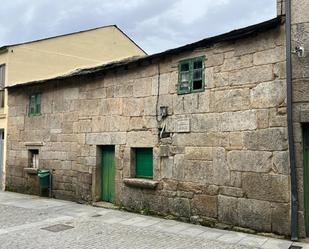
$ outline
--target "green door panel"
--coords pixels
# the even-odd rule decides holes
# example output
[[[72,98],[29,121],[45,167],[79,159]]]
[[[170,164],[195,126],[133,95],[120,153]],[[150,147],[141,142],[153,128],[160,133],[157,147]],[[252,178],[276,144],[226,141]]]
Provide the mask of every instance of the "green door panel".
[[[153,153],[152,148],[137,148],[136,151],[136,159],[135,157],[136,163],[136,177],[147,178],[152,178],[153,176]]]
[[[115,194],[115,151],[114,146],[104,146],[102,150],[102,159],[101,168],[102,178],[101,176],[102,184],[102,191],[101,189],[102,196],[102,200],[105,201],[110,202],[114,202]]]
[[[305,220],[305,224],[306,236],[309,237],[309,127],[308,125],[304,127],[303,132],[304,135],[303,140],[303,145],[304,173],[304,206]]]

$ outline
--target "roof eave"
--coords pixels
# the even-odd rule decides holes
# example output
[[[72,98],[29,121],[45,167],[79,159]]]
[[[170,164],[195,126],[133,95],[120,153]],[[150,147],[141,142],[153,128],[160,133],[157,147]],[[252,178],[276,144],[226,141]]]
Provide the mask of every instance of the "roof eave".
[[[252,36],[252,35],[272,29],[273,29],[282,24],[284,20],[284,16],[277,16],[277,17],[267,21],[253,25],[243,28],[235,30],[219,35],[207,38],[196,42],[155,54],[146,56],[128,58],[123,60],[109,63],[94,67],[77,70],[73,72],[66,75],[63,75],[52,78],[34,81],[21,83],[14,85],[5,87],[8,88],[14,88],[32,85],[40,83],[46,83],[55,80],[62,80],[67,78],[101,72],[135,63],[139,63],[141,62],[158,58],[162,58],[172,54],[189,51],[199,47],[207,47],[212,45],[216,43],[236,40]]]

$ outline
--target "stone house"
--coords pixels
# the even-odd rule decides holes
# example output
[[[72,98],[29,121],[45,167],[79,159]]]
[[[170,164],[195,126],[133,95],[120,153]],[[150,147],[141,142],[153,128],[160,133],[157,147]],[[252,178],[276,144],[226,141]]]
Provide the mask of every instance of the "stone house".
[[[77,71],[67,75],[9,87],[8,149],[7,162],[6,189],[14,191],[36,193],[37,178],[26,171],[34,151],[38,157],[39,168],[51,169],[53,176],[53,197],[88,202],[107,201],[137,211],[145,210],[213,226],[223,223],[231,227],[243,227],[253,230],[288,235],[306,237],[306,206],[302,200],[306,200],[306,189],[303,185],[303,171],[308,165],[307,159],[303,164],[303,128],[302,124],[309,122],[308,105],[309,94],[306,85],[308,78],[308,56],[302,54],[303,48],[309,48],[307,12],[309,5],[305,0],[301,8],[292,0],[292,13],[297,13],[289,26],[290,10],[285,17],[283,1],[278,1],[278,17],[268,21],[146,57],[115,62]],[[295,51],[290,56],[286,54],[290,27],[295,38],[300,29],[303,35],[297,42]],[[38,103],[29,102],[29,96],[40,96]],[[291,58],[294,71],[292,76],[289,62]],[[290,81],[295,86],[290,93]]]
[[[3,176],[5,172],[5,149],[6,147],[5,140],[7,125],[7,98],[4,87],[25,83],[30,81],[46,79],[69,73],[76,69],[95,66],[100,64],[135,56],[143,56],[147,54],[115,25],[111,25],[77,32],[23,43],[0,46],[0,189],[4,186]]]

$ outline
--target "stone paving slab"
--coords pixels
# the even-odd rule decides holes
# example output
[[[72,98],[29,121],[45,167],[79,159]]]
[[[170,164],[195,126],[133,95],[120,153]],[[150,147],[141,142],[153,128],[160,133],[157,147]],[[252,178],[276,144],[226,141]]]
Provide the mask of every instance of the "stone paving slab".
[[[237,249],[252,249],[256,248],[275,249],[288,249],[293,242],[237,232],[216,229],[169,220],[116,210],[95,207],[59,200],[42,198],[6,192],[0,192],[0,208],[1,212],[0,221],[0,248],[42,248],[46,249],[61,248],[109,248],[130,248],[134,249],[163,248],[207,248],[222,249],[226,248]],[[68,225],[74,228],[54,233],[41,229],[53,225]],[[309,249],[309,245],[305,243],[293,243],[305,249]],[[39,212],[43,215],[38,216]]]

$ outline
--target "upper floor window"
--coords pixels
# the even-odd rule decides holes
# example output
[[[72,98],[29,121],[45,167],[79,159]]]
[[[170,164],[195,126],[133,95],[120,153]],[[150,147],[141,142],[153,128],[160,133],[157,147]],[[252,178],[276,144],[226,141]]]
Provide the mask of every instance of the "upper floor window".
[[[5,64],[1,64],[3,65],[0,65],[0,89],[3,89],[5,86]]]
[[[3,65],[0,65],[0,108],[3,108],[4,106],[4,98],[5,94],[4,96],[5,79],[5,64],[1,64]]]
[[[33,116],[40,115],[41,113],[41,94],[39,93],[34,94],[30,95],[29,104],[29,116]]]
[[[177,90],[178,94],[184,94],[193,92],[197,92],[204,91],[205,80],[204,69],[204,65],[205,57],[203,56],[201,57],[193,58],[180,61],[178,67],[178,85]]]

